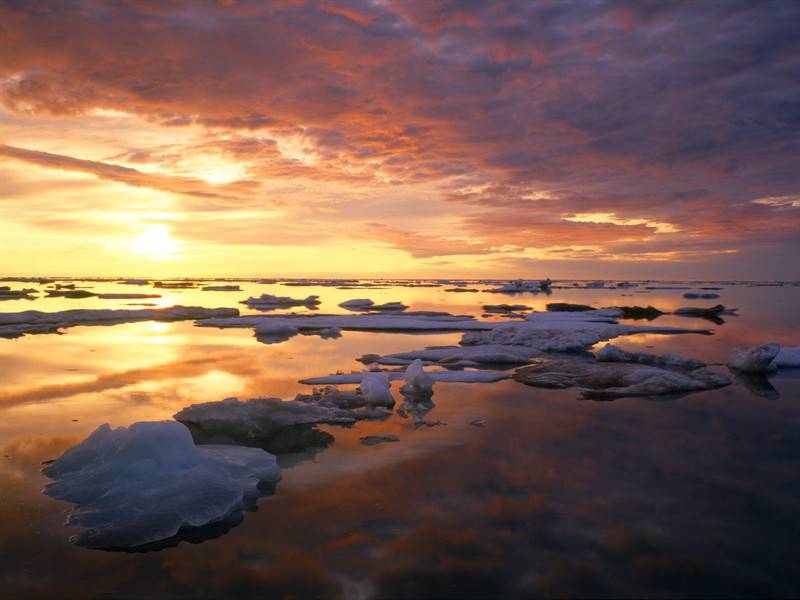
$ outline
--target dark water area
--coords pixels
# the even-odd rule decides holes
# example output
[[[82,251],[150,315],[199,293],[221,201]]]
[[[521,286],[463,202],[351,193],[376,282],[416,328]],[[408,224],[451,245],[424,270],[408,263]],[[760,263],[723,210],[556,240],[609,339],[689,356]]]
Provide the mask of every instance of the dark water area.
[[[307,390],[297,379],[359,368],[353,359],[367,352],[394,352],[457,342],[460,334],[422,335],[346,332],[338,341],[299,336],[281,344],[260,345],[248,330],[211,330],[186,323],[136,323],[109,327],[75,327],[62,336],[42,335],[0,341],[0,359],[7,377],[0,388],[0,595],[24,598],[281,598],[790,597],[800,596],[800,369],[789,369],[715,390],[666,399],[630,398],[600,402],[579,399],[577,391],[536,389],[510,380],[489,384],[436,384],[429,419],[443,425],[419,428],[396,413],[383,422],[361,422],[351,428],[325,427],[336,439],[327,450],[279,457],[283,480],[237,521],[161,549],[144,552],[116,552],[87,549],[68,542],[76,530],[63,525],[68,504],[42,495],[41,462],[54,459],[105,421],[117,426],[143,420],[168,419],[183,406],[234,395],[244,398],[266,395],[288,398]],[[710,362],[725,362],[732,349],[771,341],[800,347],[800,288],[727,286],[719,301],[740,311],[721,325],[667,315],[654,323],[711,328],[713,335],[640,335],[615,340],[623,349],[678,353]],[[438,288],[338,291],[260,287],[300,298],[310,292],[342,299],[404,300],[414,308],[476,314],[482,301],[525,303],[540,309],[548,301],[587,302],[602,306],[637,303],[669,308],[710,303],[682,299],[683,291],[657,290],[631,297],[636,290],[554,290],[553,297],[447,294]],[[359,437],[394,434],[400,442],[364,447]],[[206,300],[204,306],[234,305]]]

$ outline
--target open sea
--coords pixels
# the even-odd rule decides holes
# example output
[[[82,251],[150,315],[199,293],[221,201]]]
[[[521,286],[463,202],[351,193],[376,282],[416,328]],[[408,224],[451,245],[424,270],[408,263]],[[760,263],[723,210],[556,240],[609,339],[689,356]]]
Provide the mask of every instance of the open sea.
[[[153,293],[161,298],[136,300],[45,298],[0,301],[0,312],[57,311],[78,308],[143,308],[134,304],[235,307],[245,314],[348,314],[338,303],[356,298],[403,302],[413,311],[439,311],[481,318],[483,304],[513,303],[544,311],[549,302],[572,302],[596,306],[651,305],[668,312],[680,307],[720,304],[739,309],[721,323],[666,314],[653,321],[622,322],[712,329],[713,335],[633,335],[612,341],[625,350],[676,354],[702,360],[735,381],[728,387],[676,397],[585,401],[575,389],[540,389],[509,380],[492,383],[436,383],[427,420],[441,425],[420,427],[395,412],[383,421],[361,421],[351,427],[321,426],[336,438],[331,446],[278,457],[283,479],[241,521],[163,547],[134,552],[90,549],[69,542],[78,529],[64,525],[71,504],[43,495],[42,466],[82,440],[104,422],[116,428],[140,421],[170,420],[177,411],[195,403],[266,396],[289,399],[312,390],[301,378],[362,370],[358,357],[458,344],[461,332],[404,333],[345,331],[336,340],[301,334],[279,343],[260,343],[251,330],[197,327],[193,321],[79,325],[54,333],[0,340],[0,596],[11,598],[309,598],[753,597],[800,597],[800,369],[783,369],[771,376],[734,377],[725,366],[733,350],[775,341],[790,347],[800,346],[800,286],[722,282],[640,282],[638,287],[585,288],[583,283],[556,281],[552,293],[506,295],[482,291],[495,284],[469,281],[476,293],[446,292],[453,286],[409,287],[400,282],[375,282],[373,287],[237,282],[242,291],[223,292],[125,285],[111,281],[70,280],[94,293]],[[316,310],[301,307],[258,313],[239,301],[264,293],[301,298],[314,293],[322,301]],[[716,286],[719,300],[686,300],[682,294]],[[365,447],[358,440],[368,435],[396,435],[398,442]],[[53,285],[9,282],[10,287],[49,288]]]

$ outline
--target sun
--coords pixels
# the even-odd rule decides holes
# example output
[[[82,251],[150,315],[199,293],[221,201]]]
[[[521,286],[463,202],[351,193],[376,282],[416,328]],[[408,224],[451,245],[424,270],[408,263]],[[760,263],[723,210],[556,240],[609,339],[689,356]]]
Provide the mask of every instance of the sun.
[[[132,240],[130,244],[130,250],[131,252],[159,260],[170,260],[175,258],[181,252],[181,242],[175,239],[171,235],[170,229],[167,225],[161,224],[152,224],[141,234]]]

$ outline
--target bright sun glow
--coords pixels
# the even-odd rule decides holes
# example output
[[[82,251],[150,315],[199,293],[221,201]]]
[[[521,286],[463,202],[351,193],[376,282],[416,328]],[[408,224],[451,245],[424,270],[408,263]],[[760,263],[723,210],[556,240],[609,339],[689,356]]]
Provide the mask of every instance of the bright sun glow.
[[[160,260],[167,260],[174,259],[181,250],[181,243],[172,237],[168,226],[163,224],[152,224],[140,235],[132,240],[130,246],[130,251],[137,254]]]

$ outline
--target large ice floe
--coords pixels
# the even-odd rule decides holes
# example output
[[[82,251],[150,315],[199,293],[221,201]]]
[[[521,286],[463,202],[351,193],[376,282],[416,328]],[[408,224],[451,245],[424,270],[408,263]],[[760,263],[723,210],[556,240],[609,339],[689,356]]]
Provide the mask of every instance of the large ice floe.
[[[300,306],[304,306],[308,308],[316,308],[321,302],[318,295],[310,295],[302,299],[298,299],[285,296],[278,296],[265,293],[258,297],[251,297],[241,302],[250,308],[265,311],[269,311],[284,308],[288,308]]]
[[[232,308],[208,308],[189,306],[175,306],[165,308],[128,310],[124,309],[78,309],[54,312],[28,311],[9,313],[0,313],[0,337],[15,338],[26,334],[43,333],[54,333],[63,328],[79,325],[104,325],[140,321],[163,321],[200,320],[210,318],[228,318],[238,316],[239,310]]]
[[[435,382],[458,383],[490,383],[510,378],[511,374],[507,372],[488,370],[460,370],[456,371],[429,371],[425,373]],[[350,374],[338,374],[300,379],[299,383],[307,385],[340,385],[360,383],[363,373],[352,373]],[[390,381],[405,380],[405,372],[387,372],[386,375]]]
[[[314,447],[325,447],[334,440],[332,435],[317,428],[318,425],[330,425],[349,426],[360,420],[385,418],[389,413],[385,408],[393,406],[395,402],[390,393],[388,381],[381,383],[376,379],[383,379],[383,373],[371,373],[377,378],[365,380],[363,372],[356,381],[362,385],[358,392],[340,391],[332,387],[316,390],[311,394],[298,394],[295,399],[286,401],[273,397],[257,398],[243,401],[236,398],[229,398],[222,401],[194,404],[179,411],[173,418],[188,426],[197,443],[233,443],[260,447],[272,453],[294,452]]]
[[[353,425],[360,417],[352,411],[338,408],[333,401],[327,404],[308,396],[307,401],[288,401],[267,397],[242,401],[236,398],[229,398],[222,401],[194,404],[179,411],[174,418],[188,427],[198,443],[228,443],[256,446],[276,453],[298,451],[309,447],[329,445],[334,439],[331,435],[316,428],[318,424]]]
[[[288,327],[307,332],[314,332],[334,328],[357,331],[437,332],[454,331],[468,332],[461,341],[463,346],[494,344],[526,346],[543,351],[569,351],[584,350],[601,341],[624,335],[639,333],[673,334],[688,333],[711,334],[707,329],[626,325],[619,324],[618,319],[623,316],[620,310],[613,308],[578,312],[539,312],[528,315],[524,321],[481,321],[469,316],[419,311],[396,314],[318,315],[261,315],[208,319],[198,322],[200,326],[227,328],[238,327],[267,331]]]
[[[576,387],[580,389],[583,396],[592,399],[612,399],[628,396],[652,396],[668,394],[672,395],[707,390],[725,386],[732,383],[727,376],[705,369],[682,369],[627,362],[599,362],[576,358],[537,359],[532,365],[523,367],[517,370],[514,376],[516,380],[531,386],[549,388],[561,388]]]
[[[201,321],[197,325],[224,328],[252,328],[264,331],[274,328],[289,326],[305,332],[316,332],[333,329],[357,331],[463,331],[479,329],[490,329],[497,324],[478,321],[468,316],[457,316],[444,313],[418,312],[407,312],[396,314],[319,315],[255,315],[232,318],[221,318]]]
[[[694,369],[700,368],[706,366],[704,362],[697,360],[683,357],[673,354],[658,355],[641,352],[628,352],[612,344],[608,344],[593,354],[598,362],[620,362],[644,364],[656,365],[681,368]]]
[[[575,312],[540,312],[529,314],[523,322],[499,323],[487,331],[470,331],[462,337],[461,344],[465,346],[485,345],[506,346],[524,346],[532,350],[544,352],[578,352],[585,351],[599,342],[609,340],[617,337],[641,333],[660,334],[681,334],[688,333],[711,334],[708,329],[689,329],[685,328],[619,324],[618,320],[622,314],[620,310],[614,308]]]
[[[274,456],[260,449],[226,445],[196,446],[187,427],[177,422],[138,422],[126,428],[111,429],[108,424],[102,425],[81,443],[65,452],[61,457],[43,469],[43,473],[54,480],[45,487],[44,494],[74,504],[68,514],[67,524],[86,528],[72,539],[80,545],[98,548],[134,548],[174,538],[184,532],[231,520],[260,495],[259,485],[276,483],[280,478],[280,471]]]

